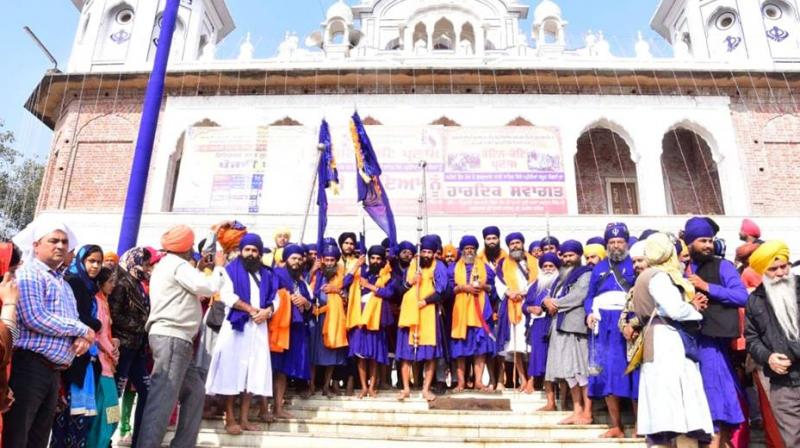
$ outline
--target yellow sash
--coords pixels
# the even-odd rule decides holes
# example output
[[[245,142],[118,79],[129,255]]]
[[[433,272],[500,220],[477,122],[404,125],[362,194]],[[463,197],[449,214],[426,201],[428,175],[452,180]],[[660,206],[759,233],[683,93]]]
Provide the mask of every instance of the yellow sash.
[[[292,311],[291,294],[285,289],[280,289],[277,293],[279,300],[279,304],[277,312],[272,317],[268,325],[269,331],[269,335],[270,351],[280,353],[289,349],[290,341],[290,331],[292,315]]]
[[[519,293],[523,290],[518,283],[518,275],[520,271],[518,264],[512,257],[506,257],[502,268],[504,280],[508,290]],[[517,302],[509,301],[508,306],[508,315],[510,323],[515,325],[520,323],[522,319],[522,302]],[[536,280],[538,276],[538,261],[532,256],[526,253],[526,261],[528,268],[528,286],[533,284]]]
[[[321,307],[314,309],[314,315],[327,314],[322,330],[322,336],[323,344],[326,348],[335,349],[348,346],[346,322],[346,314],[344,308],[344,300],[340,294],[336,293],[327,293],[327,304]],[[340,266],[335,276],[326,283],[332,285],[338,290],[343,289],[344,271]],[[317,278],[322,278],[322,277],[313,276],[311,287],[314,291]]]
[[[414,286],[405,293],[401,305],[398,327],[403,328],[409,328],[409,344],[414,345],[414,338],[418,333],[419,339],[417,345],[436,346],[436,310],[434,305],[427,305],[420,309],[417,303],[431,296],[435,291],[433,280],[436,260],[429,268],[422,269],[422,278],[420,284]],[[409,266],[406,280],[409,284],[413,282],[416,276],[417,260],[413,260]]]
[[[467,327],[482,327],[481,319],[476,313],[476,308],[474,304],[475,296],[468,293],[460,293],[456,295],[452,315],[452,326],[451,337],[454,339],[466,339]],[[455,268],[455,286],[471,285],[476,276],[478,280],[481,284],[485,284],[487,280],[486,264],[482,262],[477,261],[473,264],[470,278],[467,278],[466,264],[462,258],[457,264]],[[486,295],[484,290],[478,296],[478,306],[482,312],[485,306]]]
[[[361,299],[362,299],[360,282],[361,276],[360,269],[358,269],[354,276],[353,282],[350,287],[346,323],[346,327],[348,330],[356,327],[365,326],[367,330],[374,331],[378,331],[380,327],[383,299],[373,294],[362,311],[361,306]],[[382,289],[391,280],[391,267],[388,262],[382,269],[379,274],[375,286]]]

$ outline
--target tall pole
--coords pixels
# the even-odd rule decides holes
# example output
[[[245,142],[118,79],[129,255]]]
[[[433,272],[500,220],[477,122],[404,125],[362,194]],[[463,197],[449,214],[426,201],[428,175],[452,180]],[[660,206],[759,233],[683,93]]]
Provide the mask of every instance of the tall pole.
[[[321,144],[318,144],[317,147],[318,154],[316,166],[314,172],[313,178],[308,198],[307,205],[304,217],[302,230],[300,239],[300,243],[304,243],[304,238],[307,226],[307,222],[309,217],[312,203],[313,199],[313,194],[317,186],[317,182],[319,177],[319,169],[322,162],[323,151],[325,150],[325,145]]]
[[[141,222],[143,206],[156,130],[160,111],[168,62],[177,16],[180,0],[166,0],[166,5],[162,15],[160,32],[153,69],[149,79],[145,94],[139,131],[131,171],[118,245],[118,253],[123,253],[136,245]]]

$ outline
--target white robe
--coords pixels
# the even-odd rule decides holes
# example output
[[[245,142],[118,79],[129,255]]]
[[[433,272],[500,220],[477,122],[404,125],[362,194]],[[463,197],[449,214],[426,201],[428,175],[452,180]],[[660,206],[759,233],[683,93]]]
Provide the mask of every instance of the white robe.
[[[667,432],[683,434],[698,430],[713,434],[713,424],[698,365],[690,359],[686,358],[682,341],[677,331],[666,325],[655,325],[650,328],[653,332],[654,358],[653,362],[643,363],[641,369],[638,410],[638,434],[645,435]],[[658,315],[681,321],[701,320],[702,316],[694,307],[684,301],[682,296],[666,274],[660,273],[652,277],[649,287],[649,292],[656,302]]]
[[[526,336],[526,320],[524,316],[519,324],[510,324],[510,335],[509,340],[500,352],[503,355],[509,356],[512,353],[530,353],[530,348]],[[517,284],[523,286],[523,290],[519,292],[523,293],[523,302],[528,289],[532,285],[528,284],[528,280],[523,274],[520,269],[516,269],[517,280]],[[496,286],[498,296],[504,301],[509,299],[505,295],[509,288],[501,281],[497,281]],[[513,360],[510,356],[508,360]]]
[[[246,323],[242,332],[234,331],[227,317],[233,305],[240,299],[233,291],[233,285],[226,272],[225,282],[220,292],[220,298],[226,306],[226,317],[220,330],[213,352],[206,383],[206,390],[209,395],[236,395],[245,392],[258,396],[272,397],[272,374],[267,321],[257,326],[251,319]],[[260,305],[259,286],[250,276],[250,297],[248,302],[257,309]],[[276,310],[279,304],[275,301]]]

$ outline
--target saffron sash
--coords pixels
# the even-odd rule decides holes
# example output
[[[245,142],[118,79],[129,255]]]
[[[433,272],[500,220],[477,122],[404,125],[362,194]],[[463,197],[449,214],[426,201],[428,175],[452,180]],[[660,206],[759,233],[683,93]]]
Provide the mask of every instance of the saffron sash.
[[[346,314],[344,308],[344,300],[340,294],[336,293],[327,293],[327,304],[314,309],[314,315],[327,314],[322,330],[322,336],[323,344],[326,348],[335,349],[348,346],[346,322]],[[335,287],[337,291],[341,291],[343,287],[344,277],[344,270],[340,267],[334,277],[328,280],[327,284]],[[314,276],[311,287],[314,291],[317,279],[322,279],[322,276]]]
[[[409,344],[414,345],[414,339],[418,333],[419,339],[417,345],[436,346],[436,307],[429,304],[420,309],[417,303],[431,296],[435,291],[433,280],[436,260],[430,267],[421,270],[422,275],[420,283],[415,285],[404,294],[401,306],[398,327],[403,328],[409,328]],[[417,268],[417,260],[413,260],[408,269],[406,282],[410,284],[415,280]]]
[[[353,282],[350,287],[346,323],[347,330],[357,327],[364,326],[368,330],[377,332],[380,328],[383,299],[372,294],[363,310],[361,300],[361,287],[360,283],[361,275],[361,271],[359,268],[354,275]],[[379,274],[375,286],[378,288],[384,288],[391,278],[391,267],[388,262],[382,269]]]
[[[280,353],[289,349],[290,341],[290,331],[292,316],[292,309],[291,294],[285,289],[279,289],[277,292],[279,303],[278,309],[269,322],[269,335],[270,351]]]
[[[466,339],[467,327],[483,327],[486,325],[482,315],[485,305],[486,299],[486,295],[485,291],[481,291],[477,296],[467,293],[460,293],[456,295],[453,307],[451,337],[454,339]],[[487,279],[486,264],[482,262],[477,261],[472,265],[471,278],[467,278],[466,268],[466,264],[462,258],[457,264],[455,268],[455,286],[471,285],[475,277],[482,284],[486,284]],[[488,329],[487,325],[484,329]]]
[[[522,271],[516,260],[510,257],[506,257],[503,262],[502,270],[503,280],[508,290],[518,293],[524,292],[520,286],[518,276]],[[518,302],[510,301],[507,303],[509,322],[514,325],[519,324],[522,320],[522,301]],[[530,287],[536,280],[538,276],[538,261],[532,256],[526,253],[526,261],[528,268],[528,285],[525,287]]]

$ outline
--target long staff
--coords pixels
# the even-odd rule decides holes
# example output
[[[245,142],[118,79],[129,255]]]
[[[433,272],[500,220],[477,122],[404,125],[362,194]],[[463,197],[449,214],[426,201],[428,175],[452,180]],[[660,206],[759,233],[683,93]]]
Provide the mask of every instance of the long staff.
[[[319,169],[322,162],[323,151],[325,150],[325,145],[321,144],[317,145],[318,154],[316,166],[314,172],[312,183],[309,192],[303,223],[300,240],[300,243],[303,243],[307,225],[308,220],[313,199],[313,195],[316,188],[319,173]]]

